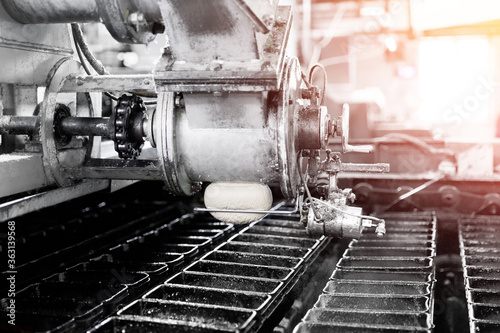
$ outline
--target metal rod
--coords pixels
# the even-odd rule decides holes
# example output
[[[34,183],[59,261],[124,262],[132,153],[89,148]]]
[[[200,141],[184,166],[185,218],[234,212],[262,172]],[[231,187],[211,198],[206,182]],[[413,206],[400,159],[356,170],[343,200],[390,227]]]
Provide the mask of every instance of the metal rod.
[[[110,123],[110,118],[69,117],[68,117],[61,120],[60,129],[63,134],[70,135],[89,135],[110,137],[113,132],[114,125]],[[19,135],[31,135],[39,130],[40,122],[40,118],[37,116],[14,116],[0,115],[0,134]]]
[[[152,74],[137,74],[115,75],[81,75],[69,74],[60,92],[89,92],[112,91],[121,91],[138,92],[143,93],[147,92],[152,94],[155,93],[155,80]]]
[[[397,198],[392,202],[383,208],[382,207],[382,211],[386,211],[388,210],[401,201],[425,189],[435,183],[447,177],[445,176],[447,175],[440,175],[436,178],[430,180],[410,191],[404,194],[403,194]]]
[[[109,137],[111,136],[113,130],[113,126],[110,122],[110,118],[100,118],[78,117],[68,117],[61,120],[61,130],[63,134],[70,135],[89,135]]]
[[[390,171],[390,165],[386,163],[367,164],[359,163],[342,163],[340,167],[340,171],[345,172],[357,172],[380,173],[386,173]]]
[[[31,116],[8,116],[2,115],[0,118],[0,134],[21,135],[31,135],[35,133],[39,128],[40,123],[39,121],[39,117]]]
[[[70,174],[77,178],[104,179],[142,180],[161,180],[163,179],[156,160],[134,160],[112,159],[89,159],[84,166],[65,169]]]

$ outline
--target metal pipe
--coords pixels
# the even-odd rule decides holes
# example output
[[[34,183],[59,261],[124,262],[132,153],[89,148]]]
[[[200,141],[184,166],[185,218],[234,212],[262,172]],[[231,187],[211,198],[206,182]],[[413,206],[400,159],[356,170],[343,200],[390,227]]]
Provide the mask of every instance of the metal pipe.
[[[99,118],[77,117],[68,117],[61,120],[61,133],[68,135],[91,135],[98,136],[111,137],[112,132],[114,127],[109,118]]]
[[[85,22],[96,22],[100,20],[100,16],[97,7],[96,0],[50,0],[46,1],[34,0],[2,0],[2,4],[11,17],[17,21],[24,24],[37,23],[62,23]]]
[[[35,133],[39,128],[40,124],[39,117],[29,116],[10,116],[2,115],[0,118],[0,134],[21,135],[30,135]]]
[[[164,32],[164,26],[158,0],[130,0],[126,1],[118,0],[47,0],[43,1],[37,0],[0,0],[5,9],[12,18],[22,24],[80,23],[89,22],[103,22],[113,37],[118,41],[126,43],[147,43],[154,40],[156,34]]]

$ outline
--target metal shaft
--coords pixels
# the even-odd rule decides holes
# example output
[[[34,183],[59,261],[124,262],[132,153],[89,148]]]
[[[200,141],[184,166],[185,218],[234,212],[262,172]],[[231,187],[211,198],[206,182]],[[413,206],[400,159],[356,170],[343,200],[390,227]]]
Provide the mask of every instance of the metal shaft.
[[[68,117],[61,120],[61,129],[62,133],[69,135],[88,135],[110,137],[113,130],[113,124],[110,123],[110,118],[98,118],[76,117]]]
[[[39,117],[21,116],[4,116],[0,116],[0,134],[21,135],[25,134],[30,135],[37,131],[39,127]]]
[[[59,129],[62,134],[69,135],[88,135],[110,137],[114,131],[114,127],[109,118],[70,117],[68,117],[61,120]],[[40,122],[40,118],[36,116],[4,116],[0,116],[0,134],[19,135],[31,135],[35,133],[39,130]]]

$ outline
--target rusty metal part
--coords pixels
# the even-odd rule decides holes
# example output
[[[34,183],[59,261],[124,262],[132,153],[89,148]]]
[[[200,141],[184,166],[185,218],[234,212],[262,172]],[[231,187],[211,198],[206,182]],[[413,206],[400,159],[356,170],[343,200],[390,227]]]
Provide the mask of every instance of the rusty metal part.
[[[312,235],[325,235],[330,237],[347,238],[359,238],[363,229],[363,225],[361,217],[362,209],[358,207],[346,206],[341,207],[342,210],[352,215],[345,214],[338,211],[334,211],[323,205],[317,205],[316,209],[322,220],[318,220],[317,221],[311,208],[308,212],[307,227],[307,232]]]
[[[388,234],[398,236],[392,241],[388,241],[383,238],[374,238],[373,230],[365,230],[360,240],[352,240],[314,307],[306,315],[295,329],[294,333],[343,331],[350,332],[431,332],[433,327],[433,292],[434,278],[433,259],[435,255],[436,237],[436,218],[427,212],[420,214],[395,214],[382,216],[386,221]],[[413,238],[419,235],[429,240],[421,243],[412,243]]]
[[[164,16],[175,18],[167,21],[167,32],[171,44],[164,49],[164,54],[158,62],[154,72],[155,80],[158,91],[184,92],[227,91],[253,92],[260,91],[277,91],[281,84],[285,61],[285,52],[292,21],[292,12],[290,6],[279,6],[275,12],[267,13],[274,16],[274,24],[272,30],[267,34],[267,38],[254,40],[255,33],[252,22],[245,17],[238,18],[238,35],[234,35],[232,26],[241,10],[234,0],[217,1],[217,6],[205,1],[194,0],[190,1],[174,1],[163,9]],[[198,28],[179,31],[179,28],[191,23]],[[223,14],[222,25],[213,23]],[[266,8],[270,4],[259,6],[253,0],[251,6]],[[233,13],[225,11],[229,7],[238,10]],[[192,3],[196,3],[198,11],[192,11]],[[236,38],[234,43],[227,40]],[[243,37],[239,32],[243,29]],[[181,8],[175,8],[179,3]],[[216,15],[210,15],[214,10]],[[201,6],[209,10],[204,11]],[[193,47],[199,50],[194,52]]]
[[[126,91],[139,93],[147,93],[152,94],[155,90],[155,84],[153,74],[131,74],[109,75],[83,75],[79,73],[69,73],[61,88],[61,92],[90,92],[113,91]]]
[[[355,172],[378,173],[385,173],[389,172],[390,168],[390,165],[386,163],[367,164],[361,163],[342,163],[340,166],[340,171],[343,172]]]
[[[298,113],[299,131],[299,145],[300,149],[320,149],[325,148],[328,142],[329,133],[327,132],[330,125],[329,116],[326,107],[314,105],[311,105],[306,107],[301,108]],[[321,126],[318,128],[318,123]]]
[[[297,159],[299,151],[297,135],[298,131],[297,115],[299,110],[298,100],[302,97],[300,87],[302,78],[300,66],[297,58],[289,58],[286,62],[280,93],[278,96],[277,124],[278,128],[278,163],[281,174],[279,181],[282,192],[285,198],[296,198],[300,181],[299,169]]]
[[[262,33],[268,33],[272,28],[275,22],[275,18],[273,13],[279,1],[275,0],[268,1],[266,0],[257,0],[259,1],[251,0],[252,1],[244,0],[234,0],[242,9],[252,21],[258,31]]]

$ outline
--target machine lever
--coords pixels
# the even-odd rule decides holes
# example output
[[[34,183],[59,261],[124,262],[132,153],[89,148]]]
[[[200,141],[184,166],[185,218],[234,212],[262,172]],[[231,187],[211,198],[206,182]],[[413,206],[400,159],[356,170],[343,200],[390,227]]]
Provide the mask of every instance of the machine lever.
[[[349,106],[347,103],[343,103],[343,109],[341,119],[341,123],[340,132],[342,148],[344,153],[354,152],[361,153],[369,153],[373,152],[373,145],[367,145],[353,146],[348,143],[349,133]]]

